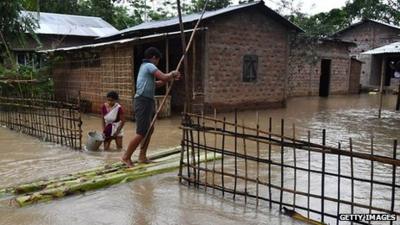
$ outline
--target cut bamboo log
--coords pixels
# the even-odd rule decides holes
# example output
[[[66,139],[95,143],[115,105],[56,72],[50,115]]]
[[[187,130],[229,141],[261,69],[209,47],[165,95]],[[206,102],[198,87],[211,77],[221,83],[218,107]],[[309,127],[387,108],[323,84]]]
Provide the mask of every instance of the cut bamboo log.
[[[23,185],[13,188],[1,189],[0,192],[9,197],[11,192],[16,195],[10,201],[11,205],[15,205],[21,207],[37,203],[50,201],[55,199],[88,191],[107,187],[112,185],[129,182],[141,178],[172,171],[180,167],[180,150],[173,149],[171,150],[162,152],[152,157],[155,162],[148,164],[140,164],[132,168],[128,168],[119,163],[112,164],[108,167],[97,168],[69,175],[51,180],[44,180]],[[217,154],[215,158],[213,153],[210,152],[206,155],[201,155],[200,158],[195,159],[203,163],[207,158],[209,161],[219,159],[221,155]],[[19,193],[26,193],[20,196]]]
[[[60,177],[40,180],[33,182],[18,185],[14,187],[11,187],[0,189],[0,196],[8,194],[22,194],[37,191],[44,189],[48,186],[57,183],[70,181],[78,179],[82,177],[85,177],[110,173],[126,167],[122,162],[119,162],[94,168],[86,170]],[[152,160],[154,160],[172,155],[179,153],[178,147],[173,147],[175,148],[168,149],[160,152],[149,157]]]

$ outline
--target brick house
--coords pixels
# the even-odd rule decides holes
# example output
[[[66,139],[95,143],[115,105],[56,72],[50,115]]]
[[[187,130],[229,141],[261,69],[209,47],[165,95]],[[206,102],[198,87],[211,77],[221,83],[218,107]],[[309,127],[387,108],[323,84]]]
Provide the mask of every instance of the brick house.
[[[376,56],[361,54],[366,51],[392,43],[400,40],[400,27],[370,19],[364,19],[359,22],[355,23],[344,29],[339,31],[333,35],[334,38],[338,38],[342,40],[356,43],[358,45],[350,49],[351,50],[350,54],[363,62],[361,70],[361,83],[363,87],[369,88],[373,87],[374,88],[378,87],[380,82],[380,70],[382,60],[380,56]],[[391,82],[391,75],[388,71],[385,78],[385,85],[389,86]],[[387,61],[397,60],[394,58]]]
[[[201,25],[201,30],[197,32],[194,44],[188,56],[190,74],[185,75],[185,79],[189,79],[194,95],[193,105],[220,110],[259,108],[284,106],[286,99],[287,64],[289,59],[289,38],[302,30],[268,7],[262,1],[230,7],[205,13]],[[132,102],[135,91],[135,78],[143,56],[143,51],[150,46],[155,46],[162,50],[165,56],[159,66],[163,70],[171,70],[176,67],[181,54],[178,18],[167,20],[144,23],[117,33],[99,38],[95,44],[56,49],[48,51],[55,55],[62,56],[64,60],[54,67],[53,74],[57,92],[64,94],[73,94],[80,90],[82,98],[92,102],[92,112],[98,112],[104,100],[105,93],[111,90],[119,91],[121,99],[131,116]],[[183,108],[184,86],[184,80],[175,83],[171,96],[171,104],[173,109],[179,110]],[[185,29],[193,28],[200,14],[192,14],[183,17]],[[162,95],[165,90],[157,90],[158,94]],[[187,30],[187,38],[191,30]]]
[[[334,39],[320,38],[315,40],[305,39],[299,41],[293,40],[288,65],[289,70],[288,79],[288,96],[308,96],[317,95],[325,97],[331,94],[355,94],[359,92],[360,68],[361,63],[355,59],[350,59],[349,52],[349,48],[354,47],[354,43]]]

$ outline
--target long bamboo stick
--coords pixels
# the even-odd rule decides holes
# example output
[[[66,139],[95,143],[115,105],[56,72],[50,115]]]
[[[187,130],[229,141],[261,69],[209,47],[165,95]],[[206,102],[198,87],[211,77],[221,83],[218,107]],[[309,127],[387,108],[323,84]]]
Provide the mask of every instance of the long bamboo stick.
[[[162,109],[166,101],[166,100],[170,93],[172,89],[174,82],[174,80],[172,80],[170,85],[166,92],[165,96],[163,97],[162,101],[157,110],[155,114],[148,130],[143,141],[144,143],[151,141],[146,139],[151,139],[150,132],[153,128],[158,117],[158,116]],[[192,33],[187,46],[186,47],[184,54],[182,55],[180,60],[175,70],[179,71],[183,61],[185,58],[190,48],[192,42],[196,33],[198,27],[205,13],[208,2],[208,0],[206,0],[202,13],[195,26]],[[149,145],[146,145],[144,151],[146,151],[148,146]]]

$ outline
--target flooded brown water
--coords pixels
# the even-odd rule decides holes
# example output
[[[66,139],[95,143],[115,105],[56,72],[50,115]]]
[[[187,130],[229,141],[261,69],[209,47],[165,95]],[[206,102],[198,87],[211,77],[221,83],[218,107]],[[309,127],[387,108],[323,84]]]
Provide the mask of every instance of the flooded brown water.
[[[152,177],[113,187],[34,206],[18,209],[0,205],[0,225],[35,224],[41,225],[54,224],[163,224],[300,224],[285,216],[280,215],[276,208],[271,210],[261,207],[257,209],[251,205],[244,206],[241,202],[234,203],[233,201],[179,185],[175,172]],[[310,129],[315,135],[317,143],[322,128],[327,129],[327,138],[330,144],[335,145],[337,141],[345,141],[351,136],[359,147],[365,146],[365,152],[369,151],[368,145],[371,134],[375,137],[376,153],[392,156],[392,139],[400,139],[400,113],[394,112],[395,96],[385,96],[383,119],[377,120],[378,96],[360,95],[362,96],[333,96],[326,99],[316,97],[290,99],[287,108],[260,111],[260,119],[261,129],[266,129],[269,115],[274,118],[274,129],[278,134],[280,118],[285,118],[288,129],[286,133],[290,133],[290,124],[295,123],[299,138],[304,138],[306,130]],[[0,127],[0,188],[42,178],[65,174],[93,167],[118,160],[122,152],[98,152],[94,153],[74,151],[54,144],[42,142],[34,138]],[[158,121],[157,126],[149,148],[150,152],[179,145],[181,137],[181,130],[179,130],[180,116]],[[98,130],[101,126],[100,119],[92,116],[84,116],[84,134],[91,130]],[[247,126],[255,126],[255,111],[239,112],[239,120],[243,119]],[[134,134],[135,123],[128,123],[125,128],[124,148],[126,148],[129,138]],[[369,171],[368,165],[358,165],[360,171]],[[234,115],[229,113],[218,117],[226,116],[231,121]],[[381,171],[383,175],[388,171]]]

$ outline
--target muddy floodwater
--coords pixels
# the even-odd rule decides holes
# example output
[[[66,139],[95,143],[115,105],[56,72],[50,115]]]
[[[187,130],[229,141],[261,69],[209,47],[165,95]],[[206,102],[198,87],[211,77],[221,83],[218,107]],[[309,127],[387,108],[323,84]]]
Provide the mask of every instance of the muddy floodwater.
[[[251,204],[245,205],[240,201],[235,202],[227,198],[223,199],[218,193],[214,195],[180,185],[177,178],[177,172],[155,176],[83,194],[19,209],[8,207],[4,202],[0,204],[0,225],[50,225],[73,224],[79,225],[110,224],[126,225],[137,224],[279,224],[303,224],[278,213],[277,207],[268,210],[267,203],[258,208]],[[305,138],[307,129],[315,133],[313,141],[317,142],[322,129],[327,129],[327,144],[336,145],[338,141],[346,142],[350,136],[361,151],[369,152],[370,136],[375,137],[375,151],[381,155],[392,156],[393,139],[400,139],[400,113],[394,111],[396,96],[385,96],[384,107],[381,121],[377,119],[377,108],[379,97],[375,95],[361,95],[359,96],[332,96],[328,98],[309,97],[290,99],[286,108],[259,111],[261,128],[266,130],[268,117],[272,117],[276,133],[279,133],[280,118],[284,118],[289,127],[295,122],[299,138]],[[61,175],[117,161],[122,153],[117,151],[97,152],[76,151],[15,132],[5,128],[0,128],[0,188],[43,178]],[[179,145],[182,132],[179,128],[180,115],[158,121],[149,149],[149,153]],[[83,119],[84,136],[91,130],[99,130],[102,124],[98,117],[85,115]],[[256,111],[239,112],[239,120],[244,122],[247,126],[255,126]],[[135,123],[129,122],[125,127],[124,148],[126,148],[129,138],[134,135]],[[226,116],[229,121],[234,117],[231,113],[217,115],[219,117]],[[368,165],[357,165],[363,170],[368,171]],[[400,198],[400,192],[396,192],[396,198]],[[383,176],[391,170],[381,172]],[[114,142],[111,148],[116,148]],[[274,152],[277,156],[280,152]]]

